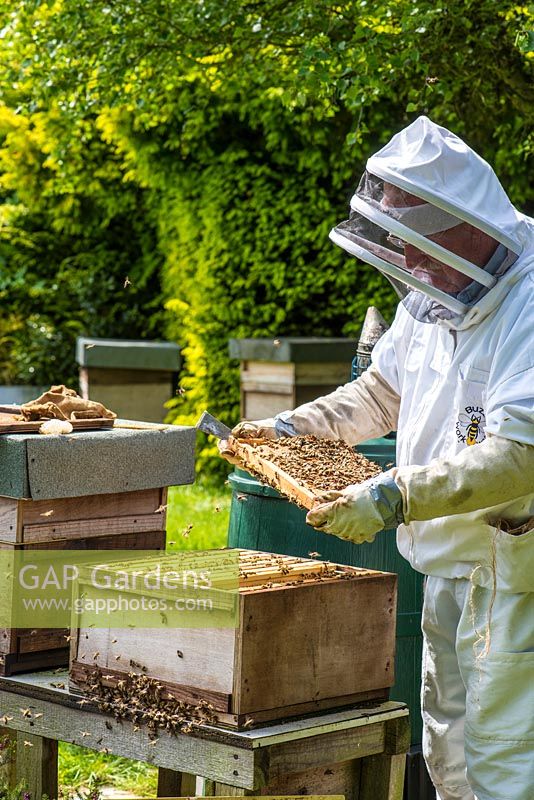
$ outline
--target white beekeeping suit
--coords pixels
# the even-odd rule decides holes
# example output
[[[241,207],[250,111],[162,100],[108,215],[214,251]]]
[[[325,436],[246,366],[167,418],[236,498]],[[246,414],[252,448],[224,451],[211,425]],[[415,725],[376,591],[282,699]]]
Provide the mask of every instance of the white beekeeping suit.
[[[397,429],[397,466],[377,479],[325,496],[325,502],[307,515],[310,525],[357,542],[372,540],[379,529],[398,525],[397,546],[415,569],[427,575],[423,616],[424,648],[422,689],[425,757],[440,800],[534,800],[534,221],[515,210],[490,166],[454,134],[421,116],[368,160],[366,171],[351,202],[351,216],[331,232],[333,242],[407,287],[392,326],[374,348],[371,368],[357,380],[318,400],[259,423],[242,423],[235,432],[261,430],[267,436],[313,433],[354,443]]]

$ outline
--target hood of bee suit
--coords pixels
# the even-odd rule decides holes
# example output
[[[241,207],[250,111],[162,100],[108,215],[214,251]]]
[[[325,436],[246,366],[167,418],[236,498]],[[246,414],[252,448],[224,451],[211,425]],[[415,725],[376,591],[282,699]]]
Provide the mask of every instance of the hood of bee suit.
[[[477,323],[497,306],[520,274],[534,267],[534,220],[519,212],[512,204],[491,166],[456,135],[422,116],[397,134],[379,151],[369,158],[365,175],[351,202],[351,218],[331,231],[330,238],[348,252],[378,268],[390,278],[405,283],[411,295],[429,295],[435,305],[440,303],[439,295],[445,295],[444,305],[450,310],[441,321],[450,327],[462,329]],[[473,302],[466,304],[457,301],[454,294],[447,304],[445,292],[438,292],[412,279],[402,255],[402,245],[411,244],[437,259],[446,252],[424,237],[453,227],[465,221],[503,245],[500,249],[506,256],[506,269],[489,276],[466,260],[442,257],[441,261],[473,279],[480,292],[472,291]],[[398,189],[402,197],[414,196],[421,204],[411,208],[384,208],[384,187],[390,185]],[[379,227],[388,234],[387,240],[396,243],[397,251],[368,230]],[[390,248],[390,257],[384,256],[386,246]]]

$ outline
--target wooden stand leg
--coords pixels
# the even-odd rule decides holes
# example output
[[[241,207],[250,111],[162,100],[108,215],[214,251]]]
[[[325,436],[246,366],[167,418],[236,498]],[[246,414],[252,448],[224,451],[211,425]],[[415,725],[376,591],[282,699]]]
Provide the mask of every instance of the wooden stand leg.
[[[385,752],[380,754],[368,757],[362,760],[361,771],[359,800],[402,800],[403,794],[406,756],[410,743],[410,730],[408,716],[389,721],[386,725],[385,738]]]
[[[405,766],[406,758],[405,754],[390,756],[381,754],[365,758],[362,763],[359,800],[402,800],[403,794]]]
[[[208,781],[207,792],[202,796],[211,797],[215,797],[219,796],[228,797],[243,797],[249,795],[254,795],[256,796],[261,793],[257,790],[248,790],[232,786],[231,785],[213,781]]]
[[[24,789],[29,792],[32,800],[40,800],[43,794],[52,800],[58,796],[58,745],[57,741],[26,733],[18,732],[16,748],[16,783],[24,783]]]
[[[196,776],[192,774],[180,772],[160,767],[158,771],[158,776],[157,797],[191,797],[196,795]]]

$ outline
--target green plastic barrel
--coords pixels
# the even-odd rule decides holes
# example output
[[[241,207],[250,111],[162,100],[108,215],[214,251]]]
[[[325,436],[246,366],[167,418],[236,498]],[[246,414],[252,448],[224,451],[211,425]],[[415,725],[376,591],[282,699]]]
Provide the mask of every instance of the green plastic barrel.
[[[230,516],[228,542],[230,546],[304,557],[316,552],[320,553],[320,558],[338,563],[398,573],[398,602],[396,656],[396,682],[391,692],[391,698],[407,703],[410,709],[412,732],[412,744],[420,744],[422,732],[420,708],[420,678],[422,639],[420,627],[423,590],[423,576],[413,570],[397,551],[395,531],[389,530],[379,533],[374,542],[357,545],[315,530],[305,523],[305,512],[283,498],[274,489],[262,484],[248,473],[237,469],[229,478],[233,491]],[[395,455],[395,443],[393,439],[381,438],[364,442],[357,449],[367,457],[379,464],[384,470],[393,466]]]

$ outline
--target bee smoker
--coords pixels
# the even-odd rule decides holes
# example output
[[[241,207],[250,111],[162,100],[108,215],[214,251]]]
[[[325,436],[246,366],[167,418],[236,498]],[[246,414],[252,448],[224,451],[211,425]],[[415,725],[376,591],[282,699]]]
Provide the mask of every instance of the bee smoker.
[[[379,339],[386,331],[389,327],[381,314],[376,307],[370,306],[367,310],[360,336],[356,350],[356,355],[352,361],[351,380],[358,378],[371,364],[371,353],[374,346]]]

